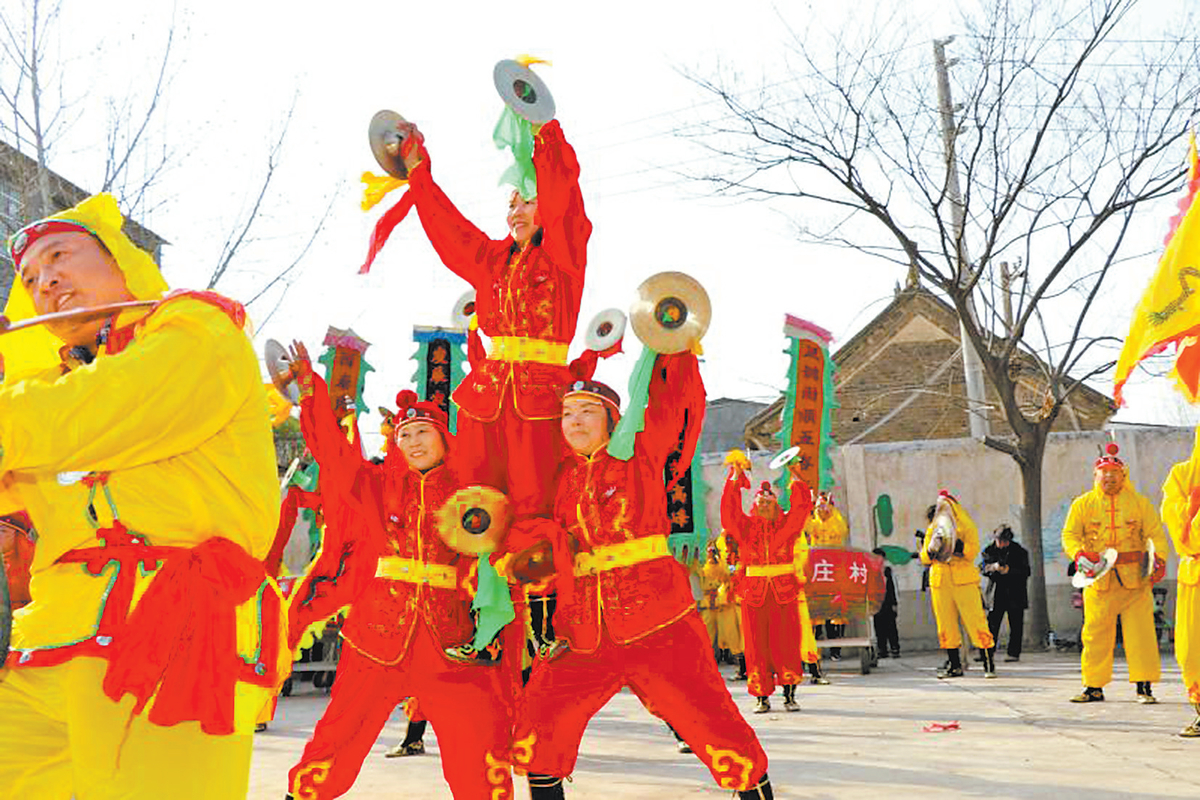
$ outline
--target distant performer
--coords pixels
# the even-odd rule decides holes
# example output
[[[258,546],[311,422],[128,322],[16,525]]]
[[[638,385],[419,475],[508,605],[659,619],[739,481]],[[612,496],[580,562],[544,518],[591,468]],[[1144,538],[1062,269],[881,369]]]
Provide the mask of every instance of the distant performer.
[[[993,639],[997,639],[1004,616],[1008,617],[1009,629],[1006,662],[1019,662],[1022,646],[1024,612],[1028,605],[1027,594],[1027,583],[1030,573],[1028,552],[1015,541],[1011,527],[1005,524],[996,529],[994,542],[984,549],[982,560],[982,572],[989,579],[992,589],[992,607],[988,615],[988,623]]]
[[[1081,636],[1083,648],[1081,662],[1084,690],[1070,700],[1080,703],[1104,701],[1103,687],[1111,681],[1117,619],[1120,618],[1130,682],[1135,683],[1138,702],[1156,703],[1151,686],[1160,679],[1160,661],[1154,621],[1153,580],[1144,576],[1143,563],[1151,541],[1160,562],[1167,553],[1167,542],[1158,514],[1148,499],[1136,491],[1127,476],[1127,468],[1119,457],[1116,443],[1108,443],[1105,454],[1094,463],[1094,488],[1073,500],[1062,534],[1063,551],[1075,562],[1077,570],[1090,573],[1102,570],[1105,549],[1116,550],[1115,566],[1084,589],[1084,622]],[[1159,574],[1165,571],[1165,560],[1153,570]]]

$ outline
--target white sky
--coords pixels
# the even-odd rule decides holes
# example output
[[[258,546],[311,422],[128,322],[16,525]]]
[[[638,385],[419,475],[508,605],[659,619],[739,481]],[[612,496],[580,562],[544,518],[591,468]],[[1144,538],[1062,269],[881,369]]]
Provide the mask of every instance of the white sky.
[[[465,214],[493,237],[503,236],[507,190],[496,185],[508,159],[491,145],[491,130],[502,109],[490,79],[494,62],[526,52],[552,60],[554,65],[534,67],[553,90],[562,127],[580,157],[585,203],[594,225],[580,326],[603,307],[627,307],[639,282],[658,270],[687,271],[708,287],[715,316],[705,343],[708,395],[773,399],[785,383],[782,324],[785,312],[813,320],[845,341],[890,299],[901,270],[849,251],[798,244],[785,207],[714,199],[678,174],[704,158],[672,130],[721,112],[679,69],[710,73],[719,62],[750,78],[781,78],[787,28],[838,27],[841,13],[871,13],[862,3],[830,12],[826,3],[708,2],[504,3],[264,3],[224,0],[170,4],[137,0],[102,5],[65,0],[61,29],[66,93],[77,100],[82,117],[64,135],[50,166],[90,190],[100,178],[103,98],[151,81],[173,12],[178,26],[174,78],[155,135],[181,154],[155,193],[162,205],[144,222],[171,242],[163,264],[172,286],[203,286],[230,225],[257,192],[270,142],[294,96],[297,105],[259,238],[217,289],[245,301],[294,258],[330,197],[339,193],[327,229],[294,273],[294,285],[257,340],[302,338],[315,349],[327,326],[351,327],[373,344],[366,357],[378,370],[367,383],[368,406],[388,405],[413,374],[411,326],[448,324],[452,303],[468,287],[440,264],[414,215],[397,229],[367,279],[356,275],[371,227],[385,205],[366,215],[358,209],[360,172],[376,168],[366,143],[366,126],[374,111],[390,107],[419,124],[427,137],[436,178]],[[1128,419],[1178,421],[1174,405],[1153,382],[1131,387]],[[955,32],[940,4],[909,3],[902,13],[930,38]],[[629,332],[626,356],[602,364],[597,376],[622,388],[639,345]],[[1138,292],[1155,265],[1155,256],[1129,266],[1125,278]],[[260,322],[279,299],[274,291],[249,307]],[[1166,205],[1147,235],[1159,237],[1173,208]],[[363,432],[372,432],[377,419],[366,417]]]

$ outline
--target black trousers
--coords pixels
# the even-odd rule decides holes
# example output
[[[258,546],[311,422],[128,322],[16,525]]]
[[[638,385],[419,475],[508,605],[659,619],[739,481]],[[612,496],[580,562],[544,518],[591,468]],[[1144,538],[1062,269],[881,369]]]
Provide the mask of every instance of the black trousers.
[[[879,653],[899,654],[899,644],[897,622],[897,615],[893,612],[882,611],[874,615],[873,619]]]
[[[1024,608],[1006,608],[998,606],[988,613],[988,623],[993,639],[997,639],[1003,618],[1007,613],[1010,633],[1007,649],[1007,655],[1014,658],[1020,658],[1022,644]]]

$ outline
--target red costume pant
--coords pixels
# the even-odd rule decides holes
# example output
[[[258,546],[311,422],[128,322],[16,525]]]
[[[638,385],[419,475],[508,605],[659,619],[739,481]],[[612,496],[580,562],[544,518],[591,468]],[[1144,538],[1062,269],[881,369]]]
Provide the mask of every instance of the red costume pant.
[[[560,419],[527,420],[519,416],[514,409],[510,394],[505,393],[499,417],[493,422],[482,422],[461,411],[458,416],[457,431],[453,465],[464,482],[491,486],[505,492],[511,503],[514,517],[549,516],[554,484],[554,478],[565,452]]]
[[[744,602],[742,607],[748,692],[753,696],[764,697],[772,694],[776,685],[793,685],[801,682],[803,674],[801,651],[802,637],[800,626],[800,615],[797,599],[785,604],[779,603],[772,592],[768,590],[760,607],[753,607]]]
[[[418,626],[408,652],[398,665],[379,665],[348,645],[343,650],[330,702],[305,748],[302,759],[289,773],[289,788],[295,800],[322,800],[341,796],[351,788],[368,753],[395,706],[407,696],[417,697],[422,714],[431,722],[439,741],[443,774],[456,798],[489,798],[512,800],[512,780],[506,757],[511,721],[512,693],[500,667],[458,665],[447,660],[423,623]]]
[[[743,790],[755,786],[767,770],[767,758],[755,734],[737,708],[714,662],[703,623],[694,610],[682,619],[626,646],[614,643],[604,630],[599,648],[589,655],[570,651],[549,662],[537,662],[525,692],[513,734],[512,764],[531,773],[562,777],[572,774],[587,722],[624,686],[629,686],[648,709],[672,726],[706,765],[721,788]]]

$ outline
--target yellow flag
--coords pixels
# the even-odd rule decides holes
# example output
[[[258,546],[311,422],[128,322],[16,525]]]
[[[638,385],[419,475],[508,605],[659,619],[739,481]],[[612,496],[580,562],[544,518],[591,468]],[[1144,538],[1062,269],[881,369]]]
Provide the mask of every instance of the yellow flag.
[[[1185,194],[1179,203],[1179,213],[1172,219],[1164,250],[1154,275],[1137,306],[1116,367],[1114,394],[1118,404],[1122,404],[1122,389],[1132,371],[1140,361],[1163,351],[1172,344],[1176,345],[1177,354],[1173,375],[1179,388],[1191,402],[1197,402],[1200,394],[1200,349],[1196,346],[1200,331],[1200,232],[1200,202],[1195,202],[1200,184],[1200,165],[1194,134],[1190,137],[1188,181]]]

